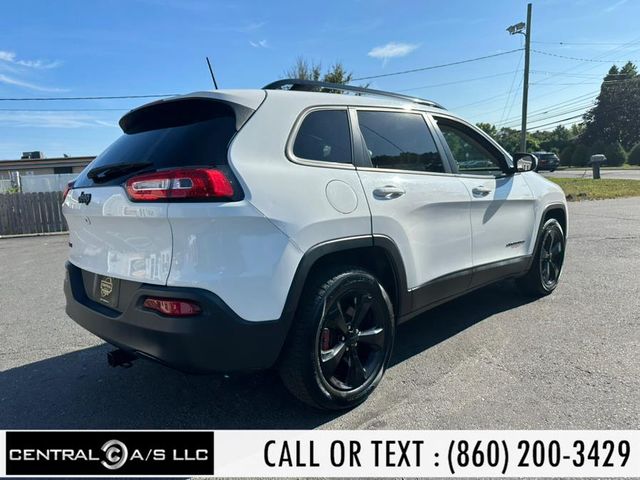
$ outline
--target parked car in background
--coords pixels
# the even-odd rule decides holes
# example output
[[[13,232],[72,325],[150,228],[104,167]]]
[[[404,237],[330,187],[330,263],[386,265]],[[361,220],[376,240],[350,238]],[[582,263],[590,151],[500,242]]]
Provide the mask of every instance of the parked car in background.
[[[538,170],[548,170],[552,172],[558,168],[560,161],[558,157],[555,153],[551,152],[546,152],[543,151],[539,152],[532,152],[538,159]]]

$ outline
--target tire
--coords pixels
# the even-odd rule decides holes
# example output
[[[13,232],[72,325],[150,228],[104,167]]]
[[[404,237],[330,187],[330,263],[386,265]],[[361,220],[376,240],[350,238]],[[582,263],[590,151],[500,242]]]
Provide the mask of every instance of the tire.
[[[524,294],[539,297],[549,295],[554,291],[558,284],[562,271],[565,253],[566,241],[561,225],[557,220],[552,218],[545,221],[539,236],[540,239],[536,247],[536,251],[529,271],[522,277],[517,279],[516,283]]]
[[[284,384],[293,395],[305,403],[317,408],[335,410],[352,408],[365,400],[377,386],[384,374],[391,355],[395,332],[395,322],[392,305],[385,290],[375,277],[365,270],[353,267],[330,268],[311,278],[304,292],[280,360],[279,371]]]

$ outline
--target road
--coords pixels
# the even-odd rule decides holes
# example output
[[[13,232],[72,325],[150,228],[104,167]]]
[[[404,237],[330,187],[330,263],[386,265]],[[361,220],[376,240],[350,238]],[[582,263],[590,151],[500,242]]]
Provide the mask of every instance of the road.
[[[203,428],[470,429],[637,429],[640,425],[640,287],[640,198],[570,204],[570,242],[562,283],[552,296],[532,302],[520,296],[510,281],[486,288],[431,311],[399,328],[392,364],[381,385],[366,403],[349,412],[331,413],[313,411],[292,399],[273,372],[225,377],[221,375],[188,376],[141,359],[130,369],[108,368],[105,356],[109,347],[76,325],[65,315],[62,285],[67,236],[57,236],[0,240],[0,339],[0,429],[33,428]]]
[[[627,179],[640,180],[640,169],[601,169],[601,178],[608,179]],[[544,171],[539,173],[548,177],[565,178],[592,178],[592,171],[591,167],[586,169],[557,170],[553,172]]]

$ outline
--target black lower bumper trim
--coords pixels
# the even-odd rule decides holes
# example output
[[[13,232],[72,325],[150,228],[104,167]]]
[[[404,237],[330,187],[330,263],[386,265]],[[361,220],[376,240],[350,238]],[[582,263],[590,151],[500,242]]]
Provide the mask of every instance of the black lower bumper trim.
[[[204,289],[177,287],[168,287],[123,281],[120,288],[126,291],[117,311],[96,302],[87,295],[82,270],[68,261],[64,288],[66,299],[66,313],[78,324],[118,348],[154,359],[169,366],[188,372],[236,371],[255,370],[269,368],[276,362],[287,334],[287,323],[280,320],[252,322],[242,319],[216,295]],[[202,308],[202,313],[196,316],[178,318],[165,316],[144,308],[142,304],[147,296],[174,298],[196,301]]]

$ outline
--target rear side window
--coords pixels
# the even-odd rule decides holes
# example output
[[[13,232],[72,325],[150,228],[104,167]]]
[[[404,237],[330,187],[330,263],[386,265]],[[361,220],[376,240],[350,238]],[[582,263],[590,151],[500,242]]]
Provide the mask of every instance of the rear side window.
[[[359,126],[365,141],[367,150],[373,167],[380,168],[427,172],[445,172],[443,163],[432,136],[423,117],[419,114],[395,112],[369,111],[358,111],[358,118]]]
[[[227,164],[227,150],[231,139],[236,132],[235,116],[233,110],[224,104],[209,101],[209,105],[199,107],[198,111],[190,115],[185,106],[176,105],[174,109],[167,109],[163,112],[151,111],[146,116],[140,114],[136,124],[129,129],[130,133],[125,133],[93,161],[76,180],[75,187],[89,187],[98,183],[87,177],[87,173],[93,169],[125,164],[144,164],[144,168],[138,168],[135,173],[178,167],[223,166]],[[132,172],[123,171],[123,174],[99,183],[103,186],[122,183],[123,178]]]
[[[305,117],[297,133],[293,147],[293,153],[297,158],[335,163],[352,163],[352,158],[350,128],[346,110],[320,110],[312,112]]]

